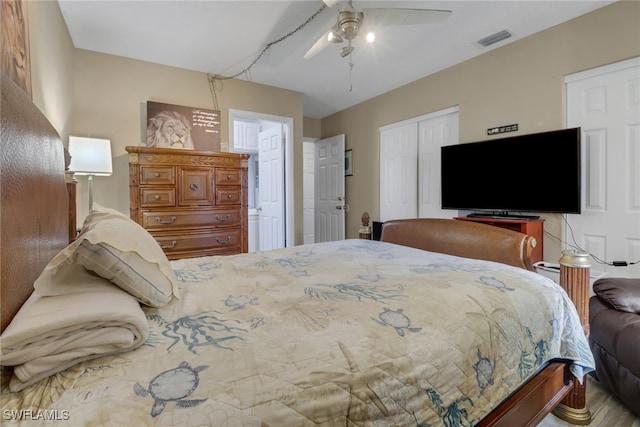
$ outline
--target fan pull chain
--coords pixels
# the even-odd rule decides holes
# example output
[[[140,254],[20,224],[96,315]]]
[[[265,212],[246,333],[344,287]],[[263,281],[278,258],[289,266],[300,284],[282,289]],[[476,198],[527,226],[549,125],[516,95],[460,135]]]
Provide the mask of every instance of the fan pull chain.
[[[352,72],[354,65],[352,61],[352,58],[350,53],[349,71],[349,89],[348,87],[349,92],[352,92]]]
[[[353,61],[353,56],[352,54],[353,50],[351,46],[351,39],[348,40],[349,56],[349,89],[348,87],[349,92],[352,92],[352,71],[354,66]]]

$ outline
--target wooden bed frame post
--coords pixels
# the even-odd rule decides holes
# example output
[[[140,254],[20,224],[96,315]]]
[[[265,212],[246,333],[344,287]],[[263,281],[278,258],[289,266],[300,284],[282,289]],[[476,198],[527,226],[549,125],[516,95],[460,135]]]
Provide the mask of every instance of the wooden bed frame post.
[[[589,254],[568,250],[563,252],[560,261],[560,284],[565,290],[575,305],[586,336],[589,336],[589,317],[590,271]],[[586,405],[586,378],[583,379],[582,384],[573,376],[574,386],[572,390],[560,404],[552,412],[559,418],[576,425],[588,425],[591,421],[591,414]]]
[[[64,148],[65,164],[65,179],[69,200],[69,242],[75,241],[77,234],[77,230],[76,193],[77,181],[75,177],[74,172],[69,170],[69,166],[71,159],[70,154],[66,148]]]

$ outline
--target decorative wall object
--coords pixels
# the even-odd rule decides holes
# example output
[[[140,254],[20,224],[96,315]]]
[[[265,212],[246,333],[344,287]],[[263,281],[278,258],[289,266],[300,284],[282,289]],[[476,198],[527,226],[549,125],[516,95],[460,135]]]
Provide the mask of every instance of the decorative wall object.
[[[26,1],[20,0],[2,0],[2,4],[0,9],[2,25],[0,25],[2,42],[1,47],[1,54],[2,60],[1,69],[6,74],[31,97],[32,95],[30,62],[29,49],[27,7]]]
[[[352,176],[353,174],[353,164],[352,149],[350,149],[345,151],[345,176]]]
[[[509,124],[511,125],[506,125],[490,128],[487,129],[487,135],[493,135],[502,133],[518,131],[519,126],[517,125],[519,124]]]
[[[219,152],[221,147],[220,136],[220,112],[216,110],[184,106],[147,101],[147,119],[146,146],[158,148],[190,149],[202,151],[212,151]]]

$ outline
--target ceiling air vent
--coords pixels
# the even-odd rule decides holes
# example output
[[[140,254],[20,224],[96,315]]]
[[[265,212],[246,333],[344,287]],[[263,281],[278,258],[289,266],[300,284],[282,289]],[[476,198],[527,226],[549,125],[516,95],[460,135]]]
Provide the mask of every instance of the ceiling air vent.
[[[505,29],[490,35],[481,39],[476,42],[483,47],[487,47],[498,42],[506,39],[511,37],[512,33]]]

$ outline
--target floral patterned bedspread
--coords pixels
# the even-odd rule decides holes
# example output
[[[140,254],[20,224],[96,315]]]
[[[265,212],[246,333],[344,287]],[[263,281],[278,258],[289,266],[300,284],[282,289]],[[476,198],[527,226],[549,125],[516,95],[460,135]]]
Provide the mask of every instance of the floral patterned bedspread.
[[[17,393],[8,393],[3,386],[1,398],[3,422],[12,423],[17,419],[73,425],[346,426],[470,426],[478,422],[549,360],[559,358],[573,360],[575,373],[581,376],[595,366],[574,307],[560,286],[538,274],[504,265],[442,255],[374,241],[346,240],[236,256],[195,258],[172,262],[180,284],[181,298],[160,309],[145,309],[151,328],[147,342],[137,350],[84,362]]]

